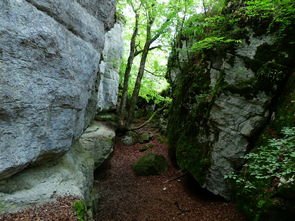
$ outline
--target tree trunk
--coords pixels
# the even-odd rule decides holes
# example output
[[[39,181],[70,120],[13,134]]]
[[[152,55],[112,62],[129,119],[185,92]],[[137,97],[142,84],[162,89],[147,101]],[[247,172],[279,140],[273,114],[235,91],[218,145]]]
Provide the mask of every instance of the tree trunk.
[[[133,120],[134,113],[136,104],[141,86],[141,82],[144,74],[145,66],[149,50],[150,44],[150,40],[148,39],[145,44],[140,63],[140,65],[136,81],[134,89],[132,95],[130,106],[128,113],[128,117],[126,123],[126,127],[129,128]]]
[[[147,59],[148,54],[151,49],[150,47],[154,41],[155,41],[159,38],[162,33],[160,31],[152,37],[151,32],[152,26],[156,18],[152,17],[148,21],[146,29],[146,39],[145,43],[144,48],[142,51],[142,55],[139,69],[135,85],[132,95],[130,106],[128,113],[128,116],[126,121],[126,125],[125,125],[127,129],[131,127],[130,126],[132,122],[134,117],[134,113],[139,93],[141,86],[141,82],[145,71],[145,67]],[[162,27],[164,27],[169,23],[170,19],[167,19],[162,25]]]
[[[122,96],[119,109],[119,118],[120,126],[125,127],[126,108],[126,104],[128,93],[129,82],[130,76],[131,71],[135,55],[136,42],[136,38],[138,33],[138,22],[139,16],[137,12],[135,10],[135,24],[134,29],[131,40],[130,45],[130,51],[126,68],[124,75],[124,83]]]

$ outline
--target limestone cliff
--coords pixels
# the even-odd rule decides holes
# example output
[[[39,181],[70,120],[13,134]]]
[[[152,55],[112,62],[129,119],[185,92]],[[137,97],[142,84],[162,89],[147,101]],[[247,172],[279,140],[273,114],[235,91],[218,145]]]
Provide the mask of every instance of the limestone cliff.
[[[117,100],[118,76],[118,67],[122,54],[122,45],[121,26],[115,23],[115,0],[17,0],[5,0],[0,2],[0,154],[0,201],[7,206],[2,206],[2,210],[17,209],[30,203],[48,200],[53,192],[59,194],[67,193],[77,195],[83,198],[88,196],[92,182],[92,174],[94,169],[112,150],[112,140],[114,136],[114,130],[106,126],[101,125],[94,130],[100,133],[92,135],[92,144],[83,145],[83,138],[79,139],[98,111],[107,110],[114,108]],[[65,186],[59,189],[58,185]]]
[[[205,188],[228,199],[230,195],[229,187],[224,176],[238,169],[243,165],[243,161],[240,157],[244,155],[255,146],[255,142],[263,129],[271,121],[271,116],[275,116],[277,108],[277,102],[294,68],[294,45],[291,40],[295,30],[286,32],[284,38],[277,38],[277,33],[259,30],[252,23],[243,23],[243,26],[234,28],[243,31],[240,37],[243,42],[235,46],[222,48],[214,48],[197,53],[191,52],[190,48],[195,39],[184,34],[179,36],[169,62],[170,66],[169,75],[172,82],[174,99],[170,114],[168,129],[168,135],[171,155],[175,158],[180,167],[187,170]],[[290,118],[294,119],[294,109]],[[294,91],[293,85],[288,89]],[[291,124],[295,124],[293,119]]]

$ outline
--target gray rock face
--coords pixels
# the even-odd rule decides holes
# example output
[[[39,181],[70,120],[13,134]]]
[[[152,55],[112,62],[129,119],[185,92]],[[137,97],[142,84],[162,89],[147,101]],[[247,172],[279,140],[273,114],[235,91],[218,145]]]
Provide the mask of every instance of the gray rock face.
[[[249,142],[255,133],[266,121],[269,115],[268,107],[273,97],[260,90],[248,98],[244,97],[242,93],[238,94],[225,90],[216,99],[212,106],[208,120],[211,134],[207,139],[211,144],[211,164],[209,169],[203,186],[215,194],[220,195],[228,199],[230,195],[228,185],[224,177],[234,171],[243,164],[241,157],[245,155],[249,147]],[[255,83],[256,79],[255,73],[244,63],[244,58],[253,59],[259,46],[266,43],[270,44],[272,39],[268,36],[254,37],[250,33],[250,43],[245,42],[236,49],[237,56],[227,54],[223,60],[213,60],[211,64],[210,77],[210,85],[212,88],[216,87],[216,83],[221,76],[220,72],[223,71],[223,81],[230,87],[234,87],[240,89],[246,86],[251,87]],[[234,61],[231,65],[229,62],[230,60]]]
[[[131,146],[135,144],[136,142],[133,137],[129,135],[125,135],[122,139],[122,141],[123,145],[127,146]]]
[[[269,115],[268,108],[272,98],[263,91],[259,91],[250,98],[243,97],[243,93],[237,94],[225,90],[225,92],[220,94],[213,104],[210,113],[209,120],[212,133],[210,141],[212,143],[211,156],[211,165],[207,174],[206,180],[203,186],[212,192],[229,199],[230,193],[227,183],[224,177],[234,171],[243,164],[241,157],[245,155],[249,147],[249,142],[255,133],[266,121]],[[224,60],[216,60],[211,64],[212,68],[210,72],[211,87],[214,88],[216,85],[217,79],[221,77],[220,70],[224,72],[223,80],[226,84],[237,88],[250,87],[255,83],[256,79],[255,73],[244,63],[244,58],[254,59],[258,47],[263,44],[272,44],[271,36],[253,37],[250,31],[250,39],[249,43],[245,42],[236,49],[236,56],[227,54]],[[229,59],[234,61],[232,65],[229,64]]]
[[[88,12],[92,15],[97,18],[101,21],[103,21],[104,25],[107,30],[110,30],[115,22],[115,13],[116,7],[115,9],[116,1],[114,0],[78,0],[76,1],[85,8],[87,8]]]
[[[252,147],[252,143],[269,118],[271,109],[270,105],[274,97],[278,95],[278,82],[283,83],[284,76],[277,82],[260,75],[265,63],[272,63],[279,61],[284,65],[288,63],[288,55],[281,55],[281,51],[273,52],[269,56],[267,49],[272,48],[276,43],[273,36],[262,35],[257,37],[250,29],[247,38],[235,50],[225,51],[211,51],[203,56],[206,60],[200,59],[200,67],[205,67],[202,71],[193,68],[194,73],[187,73],[186,68],[194,66],[189,62],[195,62],[197,55],[183,51],[191,44],[189,39],[187,43],[181,40],[175,45],[183,50],[171,56],[170,77],[176,91],[176,99],[173,105],[168,126],[168,139],[172,140],[170,144],[171,149],[175,149],[175,157],[180,167],[189,171],[203,187],[218,195],[228,199],[230,198],[229,186],[224,176],[239,169],[244,163],[241,158]],[[271,69],[267,69],[266,75],[275,72]]]
[[[73,140],[78,139],[91,120],[96,111],[97,99],[92,99],[95,92],[100,84],[99,64],[104,47],[106,28],[112,28],[114,20],[115,0],[87,0],[82,1],[68,0],[63,1],[53,0],[6,0],[0,2],[0,150],[0,180],[10,177],[28,166],[37,162],[55,159],[70,150]],[[111,86],[116,91],[116,74],[112,71],[113,81]],[[100,91],[107,97],[109,92]],[[110,99],[115,100],[113,93]],[[106,89],[108,83],[104,82]],[[105,108],[102,103],[101,109]]]
[[[122,28],[120,24],[115,24],[115,26],[106,34],[105,39],[105,46],[102,55],[102,60],[100,64],[100,69],[101,75],[100,84],[98,89],[97,100],[98,100],[97,107],[98,110],[106,110],[115,109],[117,102],[119,82],[119,77],[118,73],[119,73],[120,64],[123,54],[123,49],[122,44],[123,40],[122,35]]]
[[[55,200],[56,196],[68,194],[73,195],[86,200],[90,200],[90,194],[93,184],[93,172],[102,162],[105,159],[112,153],[115,134],[114,129],[101,122],[94,121],[91,125],[83,134],[79,140],[73,144],[73,148],[62,157],[59,159],[37,167],[30,168],[8,179],[0,181],[0,212],[14,212],[21,209],[29,207],[33,204],[40,204]]]
[[[233,94],[229,93],[220,95],[214,103],[210,113],[209,119],[212,133],[214,130],[218,138],[216,138],[211,140],[212,144],[211,157],[211,165],[207,174],[206,180],[203,186],[212,192],[227,198],[230,194],[228,190],[224,176],[234,171],[237,167],[241,166],[243,162],[240,157],[244,156],[248,148],[249,144],[247,138],[251,138],[256,130],[265,122],[269,114],[269,110],[265,109],[266,105],[271,99],[267,96],[262,92],[250,101],[237,94]]]

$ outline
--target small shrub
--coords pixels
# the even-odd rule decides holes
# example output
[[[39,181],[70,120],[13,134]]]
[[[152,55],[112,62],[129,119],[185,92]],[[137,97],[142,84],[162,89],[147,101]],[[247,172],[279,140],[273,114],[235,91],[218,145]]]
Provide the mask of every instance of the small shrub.
[[[73,208],[79,221],[84,221],[88,219],[86,219],[87,215],[87,209],[85,203],[81,200],[77,201],[76,201],[73,206]]]
[[[225,177],[233,181],[235,195],[237,199],[240,208],[253,220],[276,220],[279,216],[281,220],[288,220],[294,213],[295,205],[294,207],[295,197],[294,193],[295,181],[295,127],[285,128],[282,130],[283,137],[279,139],[270,139],[268,144],[257,148],[254,152],[248,154],[243,158],[248,160],[240,174],[232,174]]]
[[[164,156],[157,154],[153,153],[149,153],[145,155],[137,160],[132,166],[134,173],[138,176],[158,175],[163,172],[167,170],[168,166],[168,165]]]
[[[156,138],[161,144],[165,143],[165,137],[161,136],[162,135],[157,135]]]

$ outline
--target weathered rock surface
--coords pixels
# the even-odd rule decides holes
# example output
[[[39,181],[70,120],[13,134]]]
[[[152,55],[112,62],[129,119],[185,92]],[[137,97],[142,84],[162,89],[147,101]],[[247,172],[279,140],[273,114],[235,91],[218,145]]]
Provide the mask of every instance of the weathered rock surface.
[[[229,187],[224,177],[242,166],[244,162],[241,158],[252,146],[260,131],[268,121],[275,107],[271,105],[280,93],[279,87],[283,88],[284,81],[288,76],[292,62],[292,50],[281,50],[273,36],[267,35],[256,36],[250,29],[246,40],[233,50],[220,52],[216,51],[204,55],[205,60],[200,61],[202,69],[194,69],[192,62],[199,60],[190,52],[185,53],[185,49],[189,48],[190,42],[183,43],[183,41],[178,42],[177,47],[182,48],[181,53],[174,52],[170,60],[170,80],[174,85],[174,91],[176,98],[173,103],[168,126],[168,136],[171,153],[181,167],[189,171],[200,184],[212,192],[228,199],[230,196]]]
[[[227,197],[230,195],[224,179],[224,176],[234,171],[237,167],[242,165],[243,161],[239,158],[245,155],[249,145],[247,138],[251,138],[256,130],[257,130],[265,123],[269,113],[268,109],[265,108],[270,101],[270,97],[262,92],[256,97],[250,100],[249,100],[237,94],[222,94],[216,99],[210,112],[209,120],[211,123],[212,130],[219,131],[215,134],[219,137],[212,140],[211,161],[211,165],[207,174],[206,180],[203,186],[212,192]]]
[[[119,63],[120,53],[115,54],[112,50],[120,51],[119,46],[121,39],[120,28],[117,24],[110,32],[105,43],[105,34],[107,30],[112,28],[114,23],[115,0],[67,0],[63,1],[51,0],[46,1],[42,0],[6,0],[0,2],[0,153],[0,180],[10,177],[30,165],[58,158],[71,149],[74,140],[78,139],[95,114],[98,102],[101,109],[109,109],[109,101],[114,104],[117,95],[118,75],[115,71],[117,66],[112,67],[109,63],[101,75],[99,62],[103,56],[109,62]],[[110,81],[100,79],[105,79],[110,72]],[[98,95],[97,90],[103,86]],[[108,45],[104,51],[104,44]],[[111,41],[115,43],[113,47]],[[102,100],[98,101],[97,97]]]
[[[122,58],[123,54],[123,50],[122,43],[123,42],[122,35],[122,26],[119,24],[115,24],[115,26],[106,34],[105,39],[105,46],[102,55],[102,60],[100,64],[100,69],[101,75],[100,84],[98,90],[98,97],[97,110],[106,110],[115,109],[117,102],[118,91],[119,85],[119,74],[118,76],[120,66],[120,62]]]
[[[15,175],[8,179],[0,181],[0,212],[14,212],[20,209],[29,207],[35,203],[39,204],[44,203],[55,199],[55,196],[68,194],[73,195],[86,200],[90,200],[90,193],[93,183],[93,171],[112,153],[115,134],[114,129],[101,122],[94,121],[90,126],[83,134],[79,140],[75,142],[72,149],[59,159],[39,166],[30,168],[25,170],[21,173]]]

